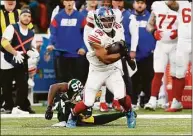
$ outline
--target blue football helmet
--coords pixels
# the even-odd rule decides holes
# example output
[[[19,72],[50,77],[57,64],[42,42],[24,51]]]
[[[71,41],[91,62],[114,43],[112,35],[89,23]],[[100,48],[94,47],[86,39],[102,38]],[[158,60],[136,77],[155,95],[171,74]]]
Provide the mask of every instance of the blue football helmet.
[[[114,13],[112,9],[107,7],[101,7],[96,14],[95,19],[95,21],[98,27],[102,29],[103,31],[108,33],[112,31],[114,22],[115,22],[115,17]]]

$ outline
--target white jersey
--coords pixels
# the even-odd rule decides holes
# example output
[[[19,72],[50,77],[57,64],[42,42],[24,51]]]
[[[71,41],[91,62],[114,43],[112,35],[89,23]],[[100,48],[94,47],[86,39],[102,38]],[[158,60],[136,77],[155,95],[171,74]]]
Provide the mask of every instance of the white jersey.
[[[124,34],[123,30],[124,31],[121,25],[117,23],[115,23],[114,27],[113,25],[113,29],[115,32],[115,36],[112,38],[107,35],[103,30],[97,27],[96,26],[88,36],[88,42],[94,43],[98,43],[99,44],[103,47],[105,48],[114,43],[115,42],[126,39],[124,38]],[[96,57],[94,49],[92,47],[90,48],[89,49],[87,53],[87,58],[91,66],[95,67],[96,69],[100,69],[102,70],[114,67],[114,66],[118,64],[116,62],[111,64],[107,65],[102,62]]]
[[[179,5],[179,9],[178,13],[179,13],[178,19],[179,23],[178,28],[178,34],[179,40],[190,41],[191,43],[191,30],[192,32],[191,25],[191,3],[188,1],[178,1]]]
[[[95,10],[92,10],[88,12],[87,17],[86,19],[89,24],[86,25],[84,29],[84,37],[83,35],[84,42],[88,50],[91,50],[90,44],[88,42],[88,36],[94,28],[96,25],[96,24],[94,20],[94,14],[97,14],[99,9]],[[112,9],[116,17],[115,18],[115,22],[119,23],[120,22],[122,21],[122,12],[118,9]]]
[[[165,1],[157,1],[153,3],[151,9],[152,7],[152,12],[155,14],[156,18],[156,26],[157,30],[163,31],[162,32],[162,39],[159,41],[166,42],[172,42],[170,41],[175,42],[173,41],[177,42],[177,38],[176,38],[173,40],[172,41],[170,37],[173,33],[172,34],[172,30],[177,30],[178,26],[178,22],[177,19],[178,13],[172,10],[166,5]]]

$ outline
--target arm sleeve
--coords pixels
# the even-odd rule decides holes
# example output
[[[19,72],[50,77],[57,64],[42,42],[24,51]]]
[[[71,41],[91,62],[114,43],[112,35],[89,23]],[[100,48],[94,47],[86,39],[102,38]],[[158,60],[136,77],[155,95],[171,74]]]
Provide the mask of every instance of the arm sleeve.
[[[55,45],[56,42],[57,30],[59,24],[56,17],[52,20],[52,21],[50,25],[50,32],[51,34],[49,40],[49,45]]]
[[[88,37],[89,33],[91,33],[93,29],[93,28],[90,27],[86,25],[84,29],[83,38],[85,44],[88,50],[90,49],[90,45],[88,41]]]
[[[136,51],[138,43],[139,37],[139,26],[137,21],[135,20],[137,19],[131,19],[129,26],[129,28],[131,36],[131,51]]]
[[[116,17],[116,21],[117,23],[121,23],[123,18],[122,13],[119,9],[115,9],[113,10],[114,12]]]
[[[14,29],[13,25],[9,25],[5,30],[2,36],[4,38],[10,41],[12,40],[14,33]]]
[[[101,39],[98,33],[95,33],[93,30],[90,34],[89,32],[88,39],[89,44],[90,43],[94,43],[101,44]],[[102,31],[98,31],[101,32],[102,35],[104,33]]]

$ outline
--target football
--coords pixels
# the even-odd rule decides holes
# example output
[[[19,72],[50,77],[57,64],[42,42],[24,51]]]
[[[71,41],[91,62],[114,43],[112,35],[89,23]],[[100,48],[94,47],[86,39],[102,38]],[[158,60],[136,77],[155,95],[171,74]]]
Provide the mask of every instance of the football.
[[[116,42],[110,45],[106,48],[108,54],[113,54],[120,53],[121,49],[121,47],[120,42]]]

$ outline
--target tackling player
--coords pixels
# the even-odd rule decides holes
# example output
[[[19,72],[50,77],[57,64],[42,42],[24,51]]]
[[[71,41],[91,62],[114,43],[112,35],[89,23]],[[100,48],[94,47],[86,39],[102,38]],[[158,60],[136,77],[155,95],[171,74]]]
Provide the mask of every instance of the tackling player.
[[[125,84],[122,77],[122,70],[120,62],[120,58],[126,55],[128,52],[126,45],[120,41],[124,40],[124,36],[123,29],[121,25],[115,22],[115,16],[111,8],[107,8],[101,7],[94,19],[99,27],[94,28],[94,30],[89,34],[88,39],[90,46],[90,48],[87,54],[87,58],[89,61],[90,65],[89,69],[89,73],[85,87],[84,93],[84,97],[83,102],[79,102],[72,111],[70,118],[69,118],[66,126],[71,128],[76,127],[77,117],[78,115],[90,107],[94,104],[96,93],[104,83],[110,91],[114,94],[114,98],[118,100],[123,107],[126,113],[128,127],[133,129],[136,125],[136,120],[135,115],[131,108],[131,102],[130,97],[126,95],[125,88]],[[117,42],[120,47],[119,53],[109,54],[106,48],[110,46],[114,46]]]
[[[152,33],[157,41],[154,53],[154,70],[155,72],[154,77],[152,83],[151,92],[151,96],[149,102],[145,105],[144,109],[155,110],[156,108],[156,102],[159,91],[162,83],[162,79],[164,74],[166,70],[166,67],[169,60],[170,66],[170,72],[173,79],[175,77],[176,69],[176,64],[175,66],[176,60],[176,55],[177,35],[177,14],[175,11],[171,10],[172,6],[172,1],[155,1],[152,5],[152,11],[147,26],[147,30]],[[172,88],[172,92],[174,91]],[[174,83],[175,82],[171,83],[174,84]]]
[[[70,113],[71,108],[73,108],[77,102],[81,101],[82,99],[82,93],[83,87],[82,83],[78,80],[77,79],[73,79],[66,83],[66,82],[54,84],[50,86],[49,92],[48,95],[48,106],[45,114],[45,118],[48,120],[51,120],[53,116],[53,102],[55,102],[55,106],[54,106],[58,113],[57,112],[57,116],[59,123],[52,125],[54,126],[61,127],[65,127]],[[88,108],[87,111],[79,115],[77,121],[77,125],[85,126],[100,125],[105,124],[118,119],[125,116],[125,113],[117,113],[101,115],[96,116],[92,116],[92,108]]]

